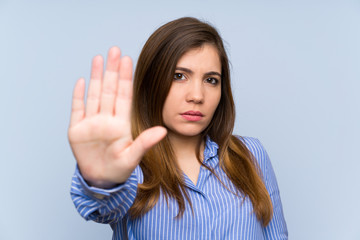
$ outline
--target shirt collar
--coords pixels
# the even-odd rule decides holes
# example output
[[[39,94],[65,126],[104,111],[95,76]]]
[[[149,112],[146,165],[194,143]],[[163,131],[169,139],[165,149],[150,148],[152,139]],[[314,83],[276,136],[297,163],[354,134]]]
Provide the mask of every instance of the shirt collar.
[[[208,161],[210,159],[216,156],[217,156],[218,144],[211,140],[209,136],[206,136],[205,146],[204,153],[204,163]]]

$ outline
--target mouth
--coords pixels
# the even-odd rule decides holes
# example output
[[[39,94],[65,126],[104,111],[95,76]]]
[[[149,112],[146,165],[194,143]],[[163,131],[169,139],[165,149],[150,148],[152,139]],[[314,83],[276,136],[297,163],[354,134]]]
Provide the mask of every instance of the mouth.
[[[203,118],[204,115],[201,112],[197,111],[189,111],[179,114],[185,119],[189,121],[194,121],[192,122],[199,121]]]
[[[203,114],[201,112],[197,111],[188,111],[180,114],[182,115],[197,116],[203,117]]]

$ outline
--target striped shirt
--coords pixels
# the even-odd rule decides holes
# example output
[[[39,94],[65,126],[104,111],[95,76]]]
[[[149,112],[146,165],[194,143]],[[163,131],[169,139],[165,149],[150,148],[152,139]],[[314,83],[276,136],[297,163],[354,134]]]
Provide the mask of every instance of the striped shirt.
[[[127,213],[136,196],[137,185],[143,181],[143,176],[140,166],[136,168],[126,182],[113,189],[101,189],[87,185],[77,167],[73,177],[71,189],[71,196],[77,210],[83,218],[101,223],[109,223],[113,230],[113,239],[226,239],[254,239],[258,240],[265,239],[288,239],[287,228],[283,213],[279,190],[272,166],[266,151],[257,139],[246,137],[240,138],[256,158],[261,169],[266,187],[270,195],[273,206],[273,218],[267,226],[263,227],[255,215],[251,201],[247,196],[244,200],[227,190],[213,174],[207,168],[201,167],[196,185],[184,174],[186,190],[191,200],[194,212],[193,213],[186,200],[185,212],[181,218],[174,218],[178,213],[178,206],[176,200],[168,198],[168,205],[162,193],[154,208],[139,218],[131,219]],[[204,152],[204,164],[212,168],[219,178],[233,192],[237,191],[235,187],[227,177],[225,173],[219,165],[219,161],[217,153],[218,145],[207,137]]]

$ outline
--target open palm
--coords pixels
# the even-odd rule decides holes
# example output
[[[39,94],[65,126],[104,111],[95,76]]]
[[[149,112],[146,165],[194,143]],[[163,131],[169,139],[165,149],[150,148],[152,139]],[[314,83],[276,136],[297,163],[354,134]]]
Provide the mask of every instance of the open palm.
[[[161,140],[166,134],[165,128],[161,127],[155,127],[148,129],[141,134],[133,141],[131,131],[131,119],[130,119],[132,96],[132,60],[128,57],[120,57],[120,48],[114,47],[109,50],[105,72],[103,75],[103,58],[99,56],[94,57],[92,65],[91,77],[86,102],[86,106],[84,101],[85,89],[85,81],[82,77],[78,80],[74,89],[72,107],[71,119],[68,134],[70,144],[82,175],[90,184],[97,187],[108,188],[120,183],[125,182],[140,161],[145,152]]]

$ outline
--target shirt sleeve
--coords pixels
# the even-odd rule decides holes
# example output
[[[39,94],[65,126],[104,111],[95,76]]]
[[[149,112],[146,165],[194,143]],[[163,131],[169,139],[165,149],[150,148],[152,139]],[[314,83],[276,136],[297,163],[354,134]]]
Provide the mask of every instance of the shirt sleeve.
[[[77,166],[72,179],[71,189],[70,192],[72,200],[77,210],[82,217],[87,220],[92,220],[101,223],[113,223],[121,220],[126,214],[134,202],[136,196],[138,180],[138,175],[140,170],[139,166],[135,169],[127,181],[112,189],[102,189],[89,186],[83,178]]]
[[[264,235],[266,239],[288,239],[288,232],[286,222],[284,217],[280,194],[275,174],[269,157],[265,149],[262,145],[258,139],[252,138],[243,138],[246,145],[249,149],[254,155],[257,160],[262,172],[266,187],[269,193],[272,202],[273,208],[273,215],[271,220],[267,226],[263,230]]]

